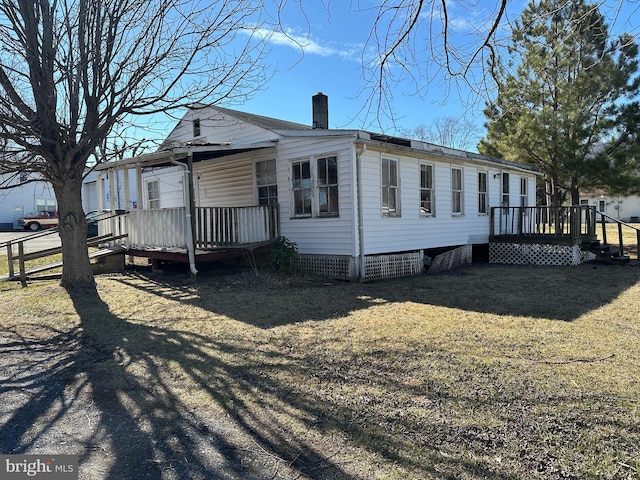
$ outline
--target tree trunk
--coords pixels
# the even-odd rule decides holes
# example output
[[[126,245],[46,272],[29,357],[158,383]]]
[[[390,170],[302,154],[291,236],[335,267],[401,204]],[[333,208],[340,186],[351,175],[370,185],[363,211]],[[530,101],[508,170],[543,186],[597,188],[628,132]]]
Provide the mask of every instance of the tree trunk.
[[[66,289],[95,288],[95,281],[88,256],[87,237],[87,228],[82,203],[81,193],[82,189],[82,176],[66,180],[63,187],[54,187],[58,204],[59,229],[62,246],[63,270],[61,284]]]

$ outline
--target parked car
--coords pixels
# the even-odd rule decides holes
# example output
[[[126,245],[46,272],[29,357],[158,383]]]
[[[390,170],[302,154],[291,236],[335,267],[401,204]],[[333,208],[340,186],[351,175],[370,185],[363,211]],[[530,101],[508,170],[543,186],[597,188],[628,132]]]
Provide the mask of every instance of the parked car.
[[[99,222],[107,219],[111,217],[113,213],[109,210],[102,210],[102,212],[97,210],[93,210],[86,213],[85,217],[87,224],[87,237],[94,237],[98,236],[99,230],[98,226]],[[126,210],[120,209],[116,209],[113,214],[114,215],[120,215],[126,213]]]
[[[58,215],[56,211],[40,211],[42,212],[32,213],[27,215],[18,220],[18,224],[26,230],[36,231],[42,228],[58,227]]]

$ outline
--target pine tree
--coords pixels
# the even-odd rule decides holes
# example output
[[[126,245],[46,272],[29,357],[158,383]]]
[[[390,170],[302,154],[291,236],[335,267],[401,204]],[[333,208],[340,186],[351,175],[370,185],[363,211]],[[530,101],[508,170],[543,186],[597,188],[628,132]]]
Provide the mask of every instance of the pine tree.
[[[544,0],[530,2],[512,29],[512,40],[506,61],[502,56],[495,67],[498,77],[498,93],[495,101],[488,103],[485,109],[487,137],[480,142],[479,152],[537,166],[543,173],[551,189],[552,205],[557,206],[562,193],[568,193],[573,204],[579,204],[579,190],[586,188],[607,188],[620,191],[637,189],[640,184],[636,175],[638,164],[634,139],[638,123],[638,103],[633,102],[640,88],[637,57],[638,48],[629,35],[612,38],[607,25],[597,6],[580,0]]]

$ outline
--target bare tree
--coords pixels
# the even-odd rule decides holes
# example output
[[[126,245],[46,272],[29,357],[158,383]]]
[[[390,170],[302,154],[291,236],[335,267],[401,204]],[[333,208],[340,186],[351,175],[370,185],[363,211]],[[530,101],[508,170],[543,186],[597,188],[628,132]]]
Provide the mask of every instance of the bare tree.
[[[446,86],[446,96],[471,91],[471,94],[457,99],[471,105],[482,104],[496,94],[495,69],[498,53],[509,45],[511,33],[511,15],[519,16],[520,11],[509,11],[514,8],[521,9],[523,5],[505,0],[485,1],[475,0],[380,0],[373,7],[363,7],[363,2],[356,2],[360,9],[374,9],[376,15],[362,57],[370,57],[372,51],[375,60],[363,61],[364,83],[360,93],[366,100],[366,106],[362,109],[375,116],[380,126],[395,121],[393,112],[394,92],[398,94],[400,84],[405,85],[404,95],[430,96],[429,88],[435,83]],[[625,0],[601,0],[595,2],[594,7],[604,12],[611,22],[628,31],[627,19],[622,18]],[[559,3],[569,4],[574,0],[565,0]],[[637,22],[630,25],[637,30]],[[631,6],[627,11],[638,10]]]
[[[469,150],[475,147],[479,139],[481,129],[478,124],[467,120],[461,119],[454,117],[449,116],[445,117],[439,117],[435,119],[432,125],[421,124],[411,129],[400,129],[402,135],[419,140],[436,144],[442,146],[463,150]]]
[[[107,160],[114,150],[107,140],[137,116],[170,111],[197,102],[214,103],[222,99],[243,98],[264,80],[265,69],[260,64],[263,42],[251,35],[261,24],[262,6],[259,1],[223,0],[213,2],[192,0],[0,0],[0,135],[6,143],[0,166],[7,171],[33,172],[53,185],[58,204],[64,268],[61,283],[66,288],[93,286],[94,282],[87,253],[86,228],[81,198],[82,181],[88,162]],[[96,156],[99,147],[102,155]]]

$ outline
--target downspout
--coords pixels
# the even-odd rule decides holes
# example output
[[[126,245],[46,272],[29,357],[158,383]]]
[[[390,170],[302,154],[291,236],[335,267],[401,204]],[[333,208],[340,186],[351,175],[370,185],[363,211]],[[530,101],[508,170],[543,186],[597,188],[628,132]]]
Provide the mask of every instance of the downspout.
[[[359,255],[359,280],[364,283],[365,275],[365,270],[366,266],[364,250],[364,230],[362,190],[362,179],[361,156],[366,150],[366,144],[363,143],[360,149],[356,151],[356,171],[357,193],[357,207],[358,229]]]
[[[187,238],[186,240],[190,271],[193,276],[196,276],[198,272],[196,268],[192,224],[192,218],[190,204],[191,206],[191,193],[190,172],[188,166],[175,160],[172,152],[170,160],[170,163],[183,169],[184,178],[183,182],[184,186],[183,192],[185,211],[186,234]],[[189,152],[189,156],[191,156],[193,152]]]

